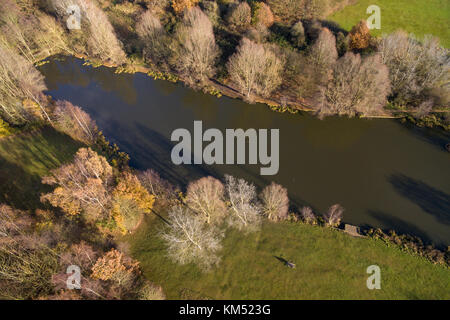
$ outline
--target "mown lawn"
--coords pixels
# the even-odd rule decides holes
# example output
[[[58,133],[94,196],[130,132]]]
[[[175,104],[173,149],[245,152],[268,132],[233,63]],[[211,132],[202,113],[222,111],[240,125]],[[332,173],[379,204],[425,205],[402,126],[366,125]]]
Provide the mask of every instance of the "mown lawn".
[[[222,253],[223,259],[219,267],[208,273],[203,273],[194,265],[177,265],[166,257],[164,245],[156,234],[162,223],[158,218],[149,218],[134,235],[128,237],[133,256],[140,261],[146,277],[163,286],[168,299],[191,298],[235,299],[450,299],[450,270],[432,264],[424,259],[404,253],[377,240],[353,238],[341,232],[302,224],[284,223],[265,223],[261,232],[245,235],[232,231],[227,234]],[[374,264],[381,268],[381,290],[369,290],[366,286],[367,277],[366,268]],[[281,257],[296,263],[296,269],[289,269],[275,257]]]
[[[421,37],[426,34],[432,34],[439,37],[443,46],[450,48],[450,1],[446,0],[359,0],[356,4],[350,5],[328,17],[327,19],[338,23],[343,28],[348,30],[362,19],[367,19],[370,15],[366,14],[366,10],[369,5],[378,5],[381,10],[381,30],[371,30],[372,34],[377,35],[385,33],[389,33],[398,29],[403,29],[416,35]]]
[[[20,209],[34,209],[42,206],[39,200],[40,193],[47,191],[52,188],[41,184],[41,178],[60,165],[71,160],[81,144],[49,127],[41,128],[30,132],[22,133],[0,139],[0,203],[6,203]]]

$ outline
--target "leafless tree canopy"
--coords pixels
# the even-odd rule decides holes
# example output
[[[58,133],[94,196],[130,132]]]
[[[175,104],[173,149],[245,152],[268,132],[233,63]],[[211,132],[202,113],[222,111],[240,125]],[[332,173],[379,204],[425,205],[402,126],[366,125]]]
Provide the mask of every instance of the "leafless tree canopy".
[[[218,180],[209,176],[210,177],[205,177],[193,182],[188,185],[186,197],[186,203],[192,210],[198,214],[200,219],[204,220],[207,224],[214,223],[221,223],[225,215],[226,209],[224,201],[224,185]]]
[[[283,69],[283,64],[280,60],[270,48],[261,44],[256,43],[244,37],[236,53],[229,59],[227,66],[231,79],[237,86],[246,99],[252,101],[255,94],[266,97],[276,89],[281,83],[281,73]]]
[[[115,32],[104,11],[99,8],[93,0],[50,0],[50,6],[59,17],[62,18],[67,16],[67,8],[71,5],[76,5],[80,7],[81,13],[81,26],[85,43],[85,49],[88,55],[104,61],[119,65],[125,62],[126,56],[121,43],[117,38]]]
[[[217,229],[206,224],[195,215],[190,212],[187,208],[178,206],[171,209],[169,213],[169,221],[170,225],[162,231],[161,236],[168,246],[168,251],[169,257],[180,264],[195,263],[199,264],[202,268],[207,269],[214,265],[218,264],[220,260],[217,252],[221,249],[221,241],[223,234]]]
[[[311,47],[309,54],[309,61],[315,68],[318,73],[322,74],[326,74],[328,70],[330,70],[336,62],[338,55],[336,47],[336,40],[333,34],[326,28],[322,28],[317,39]]]
[[[253,231],[259,228],[261,221],[261,207],[257,200],[256,187],[252,184],[250,184],[243,179],[238,179],[227,174],[225,177],[226,182],[225,186],[227,199],[229,203],[230,217],[230,224],[238,229],[247,231]]]
[[[45,116],[49,120],[47,113],[42,105],[42,91],[46,89],[43,77],[40,72],[36,70],[32,63],[16,53],[11,49],[5,47],[0,44],[0,107],[1,115],[6,119],[14,123],[18,123],[27,121],[33,118],[33,115]],[[35,106],[35,110],[25,107],[23,102],[26,98],[32,102],[31,107]]]
[[[215,75],[215,62],[219,54],[219,49],[215,41],[212,25],[209,19],[198,7],[194,7],[187,12],[181,25],[178,26],[175,35],[176,40],[173,48],[174,58],[173,56],[174,64],[178,70],[191,85],[204,85],[211,76]]]
[[[155,64],[160,64],[164,63],[167,58],[169,54],[169,49],[167,45],[168,41],[167,35],[159,19],[149,10],[146,10],[140,17],[138,21],[136,26],[136,30],[140,38],[144,43],[144,57],[149,60]]]
[[[177,192],[176,188],[167,181],[160,177],[160,176],[156,171],[152,169],[147,170],[139,173],[138,177],[143,187],[146,188],[149,193],[155,195],[156,201],[164,203],[173,204],[177,201]]]
[[[263,212],[269,220],[276,221],[286,220],[288,216],[289,202],[287,189],[276,183],[272,182],[269,186],[265,187],[260,195],[260,197],[262,204],[262,208]]]
[[[421,103],[431,98],[430,94],[433,89],[442,89],[442,97],[438,97],[445,103],[449,101],[449,88],[448,83],[450,79],[450,58],[449,51],[439,45],[439,40],[427,35],[421,44],[413,35],[408,36],[407,32],[398,31],[383,37],[379,45],[379,50],[382,60],[389,68],[389,76],[391,81],[393,98],[397,103],[404,104],[411,104],[417,106]]]
[[[57,101],[55,111],[54,109],[53,115],[55,118],[55,125],[58,129],[72,137],[72,138],[83,142],[89,145],[93,144],[96,140],[97,134],[97,128],[94,120],[91,119],[89,115],[80,108],[67,101]]]
[[[382,63],[379,55],[372,55],[362,60],[359,54],[354,54],[349,52],[340,58],[334,67],[332,77],[323,93],[323,99],[319,109],[319,116],[334,115],[332,114],[354,116],[355,114],[370,115],[375,115],[382,112],[387,102],[387,97],[390,90],[388,70],[386,66]]]
[[[327,225],[337,227],[340,223],[343,217],[344,208],[339,204],[333,204],[328,210],[325,214],[324,217],[325,220]]]

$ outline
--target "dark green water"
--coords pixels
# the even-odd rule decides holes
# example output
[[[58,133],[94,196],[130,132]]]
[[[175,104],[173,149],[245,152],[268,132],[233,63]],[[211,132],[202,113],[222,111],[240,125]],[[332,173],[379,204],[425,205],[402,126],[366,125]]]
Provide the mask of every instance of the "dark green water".
[[[450,134],[407,127],[394,120],[380,119],[376,120],[335,118],[322,121],[309,116],[276,113],[261,105],[253,105],[224,97],[219,99],[186,88],[179,84],[153,80],[145,75],[114,74],[113,69],[84,67],[79,59],[68,58],[64,61],[53,61],[41,67],[51,95],[55,98],[68,100],[80,106],[92,116],[108,138],[131,156],[131,165],[139,169],[153,168],[166,178],[183,186],[187,181],[210,174],[221,177],[226,173],[246,178],[261,187],[273,180],[287,187],[293,206],[309,205],[317,212],[324,212],[328,206],[338,202],[345,207],[344,222],[362,226],[367,225],[396,230],[400,232],[414,234],[440,245],[450,245],[450,153],[444,149],[445,143],[450,142]],[[171,132],[178,128],[186,128],[193,132],[193,120],[202,120],[204,131],[208,128],[244,128],[266,129],[276,128],[280,129],[280,168],[277,176],[259,176],[260,165],[220,165],[210,166],[188,165],[174,166],[171,161],[170,152],[175,143],[170,141]]]

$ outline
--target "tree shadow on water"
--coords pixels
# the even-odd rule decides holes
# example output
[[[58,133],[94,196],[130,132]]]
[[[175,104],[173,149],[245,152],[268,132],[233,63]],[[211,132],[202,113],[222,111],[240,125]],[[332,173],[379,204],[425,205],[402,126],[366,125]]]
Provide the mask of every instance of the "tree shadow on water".
[[[418,205],[423,210],[432,215],[443,224],[450,225],[450,195],[444,192],[430,186],[425,183],[406,176],[402,174],[393,174],[388,179],[388,180],[399,194]]]

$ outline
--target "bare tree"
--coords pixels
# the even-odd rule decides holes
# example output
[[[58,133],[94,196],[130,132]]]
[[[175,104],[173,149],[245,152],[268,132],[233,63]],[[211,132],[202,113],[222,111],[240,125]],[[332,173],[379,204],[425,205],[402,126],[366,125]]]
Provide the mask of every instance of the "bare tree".
[[[138,177],[143,187],[147,189],[149,193],[155,195],[157,203],[159,201],[166,202],[171,204],[175,204],[178,200],[177,191],[175,187],[166,180],[162,179],[156,171],[152,169],[147,170],[139,173]]]
[[[382,60],[389,68],[389,76],[391,81],[393,98],[396,103],[403,104],[410,104],[418,106],[420,103],[430,99],[430,94],[434,89],[438,89],[442,91],[442,96],[447,96],[448,102],[449,88],[448,84],[450,77],[450,58],[448,49],[441,47],[437,38],[426,36],[422,44],[412,34],[408,36],[407,32],[398,31],[391,34],[384,36],[379,45],[379,50]]]
[[[88,55],[95,58],[115,64],[119,65],[125,62],[126,56],[121,43],[117,38],[115,32],[104,11],[98,7],[94,1],[90,0],[50,0],[50,6],[55,13],[61,18],[67,17],[67,10],[70,5],[76,5],[80,8],[81,14],[81,26],[85,33],[84,39],[85,41],[84,45]]]
[[[197,7],[191,9],[186,13],[182,23],[177,29],[175,33],[175,43],[173,47],[174,58],[173,56],[175,66],[189,84],[203,86],[209,78],[213,76],[215,72],[215,62],[219,54],[219,49],[215,41],[212,25],[208,17]]]
[[[252,231],[256,230],[259,228],[261,221],[261,209],[260,205],[257,201],[256,187],[252,184],[250,184],[243,179],[237,179],[229,175],[225,175],[226,182],[225,187],[231,215],[230,220],[230,224],[241,230]]]
[[[171,209],[169,213],[169,226],[161,231],[161,236],[168,247],[168,256],[180,264],[194,263],[199,264],[203,269],[208,269],[218,264],[220,260],[218,252],[221,248],[221,241],[223,234],[217,229],[205,224],[196,216],[190,213],[188,209],[179,206]]]
[[[136,25],[136,31],[140,38],[144,43],[144,57],[149,60],[156,64],[163,64],[167,59],[169,55],[169,49],[167,45],[168,41],[166,32],[158,18],[152,14],[151,10],[146,10],[140,17]]]
[[[323,93],[323,99],[318,111],[320,116],[333,115],[332,114],[353,116],[357,114],[368,115],[372,115],[382,113],[390,90],[389,79],[389,72],[386,66],[382,63],[379,55],[372,55],[362,60],[359,54],[354,54],[349,52],[340,58],[334,67],[332,77]]]
[[[325,221],[328,226],[332,226],[337,227],[341,222],[343,216],[344,208],[339,204],[333,204],[328,210],[325,214],[324,217]]]
[[[242,32],[247,29],[250,25],[251,21],[251,9],[248,3],[244,1],[245,2],[235,3],[230,5],[227,13],[225,19],[228,24],[234,29],[238,31]]]
[[[46,88],[43,77],[40,72],[36,70],[33,64],[10,49],[5,47],[0,44],[0,106],[3,116],[9,121],[16,122],[21,122],[28,121],[32,116],[34,112],[31,110],[26,110],[22,103],[23,100],[28,99],[32,101],[49,122],[51,121],[42,103],[43,92]]]
[[[75,139],[83,142],[89,145],[93,144],[96,140],[97,134],[97,127],[94,120],[91,119],[89,115],[80,108],[67,101],[57,101],[55,111],[54,109],[53,115],[55,118],[55,127]]]
[[[325,75],[333,66],[336,62],[338,55],[336,47],[336,40],[333,34],[326,28],[322,28],[317,39],[311,47],[308,55],[310,63],[315,67],[316,71],[322,75]]]
[[[304,222],[309,224],[313,224],[313,225],[317,223],[317,219],[313,212],[312,208],[308,207],[309,206],[304,206],[301,210],[301,216]]]
[[[281,83],[281,73],[283,69],[283,63],[270,48],[262,44],[258,44],[244,37],[237,51],[228,61],[227,68],[232,81],[237,85],[239,90],[247,100],[252,101],[255,94],[265,97],[269,96]]]
[[[269,186],[265,187],[260,195],[260,198],[262,202],[262,212],[267,216],[269,220],[276,221],[286,220],[288,216],[289,202],[287,189],[276,183],[272,182]]]
[[[185,203],[195,212],[199,215],[200,219],[204,220],[207,224],[214,223],[221,223],[226,211],[226,207],[223,199],[224,197],[224,186],[220,181],[210,176],[209,177],[205,177],[193,182],[188,185]]]

